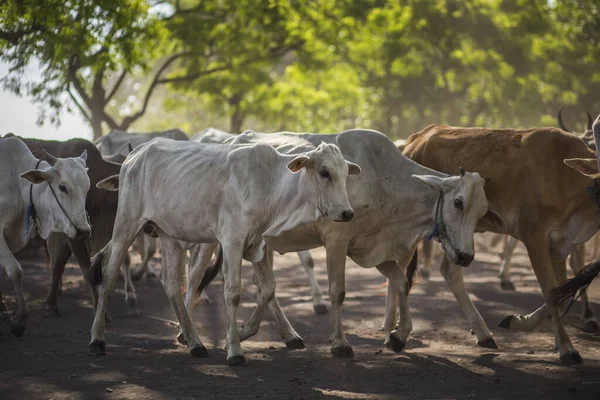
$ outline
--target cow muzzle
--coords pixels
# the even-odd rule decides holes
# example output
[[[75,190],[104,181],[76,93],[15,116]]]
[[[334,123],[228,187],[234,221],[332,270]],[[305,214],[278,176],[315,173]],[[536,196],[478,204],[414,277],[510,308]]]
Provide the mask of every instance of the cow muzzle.
[[[354,215],[354,211],[351,209],[347,209],[349,210],[344,210],[342,211],[337,219],[334,220],[337,222],[348,222],[352,220]]]
[[[465,267],[469,266],[472,261],[474,260],[474,256],[473,254],[457,251],[456,254],[455,264],[461,266]]]
[[[78,240],[82,240],[91,238],[91,229],[81,229],[77,228],[75,229],[76,233],[76,239]]]

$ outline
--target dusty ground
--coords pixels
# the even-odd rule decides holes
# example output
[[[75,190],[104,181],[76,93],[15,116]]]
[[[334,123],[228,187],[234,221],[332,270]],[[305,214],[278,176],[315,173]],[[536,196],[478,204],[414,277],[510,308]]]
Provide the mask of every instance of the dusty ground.
[[[376,270],[364,270],[349,261],[347,265],[347,293],[344,311],[344,327],[355,352],[354,359],[334,359],[328,351],[329,315],[314,316],[304,273],[294,253],[275,258],[278,292],[283,308],[309,348],[289,351],[279,339],[271,315],[264,322],[258,335],[243,344],[248,360],[248,367],[228,367],[224,350],[225,324],[221,282],[216,282],[207,289],[215,304],[198,306],[195,313],[196,326],[211,356],[205,359],[193,358],[185,348],[175,342],[174,315],[157,278],[137,284],[140,316],[132,317],[131,309],[125,307],[120,282],[108,305],[114,320],[107,330],[108,355],[101,357],[87,356],[92,313],[78,267],[70,263],[65,272],[64,296],[59,299],[61,318],[45,316],[42,302],[49,274],[43,258],[23,261],[31,316],[25,336],[18,338],[11,337],[6,323],[0,326],[0,399],[120,398],[181,399],[193,398],[238,399],[266,398],[297,399],[322,398],[361,399],[413,398],[460,399],[580,398],[600,399],[600,337],[581,333],[578,306],[566,317],[568,333],[586,361],[582,367],[563,367],[559,363],[549,325],[527,334],[508,332],[495,326],[506,314],[530,312],[542,303],[539,289],[522,249],[518,247],[513,275],[518,292],[507,293],[500,290],[496,275],[499,258],[496,254],[480,252],[472,266],[465,270],[467,288],[493,333],[500,349],[492,351],[477,347],[461,312],[438,272],[434,271],[431,281],[419,281],[409,299],[415,327],[404,352],[396,354],[382,346],[383,336],[378,330],[382,320],[385,290],[382,278]],[[247,319],[252,309],[255,290],[250,283],[251,267],[244,269],[244,290],[240,319]],[[323,249],[313,251],[321,288],[327,288]],[[12,287],[6,279],[0,279],[0,288],[12,308]],[[599,314],[600,282],[592,290],[595,310]]]

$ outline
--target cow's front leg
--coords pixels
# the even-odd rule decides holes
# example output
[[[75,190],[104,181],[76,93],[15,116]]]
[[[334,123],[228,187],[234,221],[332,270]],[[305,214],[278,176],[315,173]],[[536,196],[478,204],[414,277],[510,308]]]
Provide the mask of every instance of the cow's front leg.
[[[220,241],[223,247],[223,251],[224,295],[228,318],[228,324],[226,341],[227,349],[227,360],[230,365],[246,365],[246,359],[241,349],[239,331],[237,325],[238,308],[241,300],[241,266],[244,241],[235,243],[224,241]]]
[[[327,268],[329,283],[329,293],[332,310],[331,317],[332,327],[331,338],[331,352],[334,357],[353,357],[353,351],[345,336],[342,325],[342,306],[345,299],[345,262],[347,251],[347,243],[337,243],[333,245],[326,244],[327,252]]]
[[[52,233],[46,242],[49,258],[51,270],[51,280],[45,302],[47,310],[53,315],[60,316],[57,300],[58,291],[61,280],[67,261],[71,254],[71,250],[65,234]]]
[[[301,264],[306,271],[310,286],[314,312],[318,315],[327,314],[327,309],[324,302],[322,292],[315,277],[314,272],[314,261],[311,255],[310,251],[301,251],[296,253],[300,260]]]
[[[412,330],[412,321],[408,305],[408,282],[405,274],[399,266],[397,262],[393,261],[387,261],[377,266],[377,268],[388,280],[388,302],[394,300],[393,296],[389,296],[390,291],[394,291],[397,295],[399,300],[400,320],[397,328],[392,330],[393,326],[392,319],[386,314],[386,319],[384,323],[384,331],[386,335],[385,344],[396,352],[402,351],[406,343],[408,336]]]
[[[582,319],[583,323],[582,330],[587,333],[600,333],[600,324],[597,320],[590,306],[587,290],[586,290],[581,293],[582,309]],[[571,255],[569,264],[574,274],[576,275],[585,267],[585,245],[581,243]]]
[[[465,288],[463,279],[462,268],[451,263],[445,255],[440,266],[440,271],[449,287],[454,295],[461,309],[469,322],[474,334],[477,336],[477,344],[482,347],[496,349],[497,346],[485,322],[471,300],[468,293]]]
[[[14,336],[19,337],[23,335],[26,327],[26,322],[29,314],[29,310],[25,300],[22,283],[23,277],[23,270],[11,251],[6,242],[4,236],[0,236],[0,263],[4,268],[10,280],[13,282],[15,291],[16,303],[16,309],[13,316],[10,319],[10,331]],[[9,317],[8,311],[5,312],[6,317]]]
[[[500,283],[501,288],[504,290],[514,291],[515,287],[512,281],[510,276],[511,262],[512,256],[517,243],[517,239],[509,235],[505,235],[504,247],[502,259],[502,265],[499,273]]]

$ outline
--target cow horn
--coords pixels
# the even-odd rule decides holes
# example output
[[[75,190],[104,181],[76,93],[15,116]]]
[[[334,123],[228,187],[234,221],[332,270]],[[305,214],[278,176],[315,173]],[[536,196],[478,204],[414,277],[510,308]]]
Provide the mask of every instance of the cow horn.
[[[131,144],[131,143],[128,143],[128,151],[130,154],[133,150],[133,148]]]
[[[52,166],[54,166],[57,161],[57,158],[53,156],[44,149],[42,149],[42,159],[49,163]]]
[[[464,168],[460,167],[459,168],[459,173],[462,178],[465,174],[465,172]]]
[[[586,111],[587,117],[587,123],[586,130],[590,132],[592,131],[593,119],[593,118],[589,111]]]
[[[563,110],[559,109],[558,114],[558,124],[560,128],[561,129],[567,132],[570,132],[570,130],[566,128],[562,119],[562,111]]]
[[[600,115],[599,115],[594,122],[592,126],[592,129],[594,137],[594,142],[597,154],[596,156],[599,169],[600,171],[600,157],[598,156],[598,152],[600,149]]]

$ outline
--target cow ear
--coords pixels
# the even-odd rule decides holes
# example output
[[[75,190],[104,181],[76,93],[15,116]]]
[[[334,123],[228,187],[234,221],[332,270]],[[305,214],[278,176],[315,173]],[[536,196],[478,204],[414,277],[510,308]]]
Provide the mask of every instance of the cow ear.
[[[565,159],[564,163],[582,174],[592,179],[600,178],[600,173],[598,169],[598,161],[594,158],[575,158],[571,159]]]
[[[112,175],[98,182],[96,185],[97,188],[112,191],[118,191],[119,189],[119,175]]]
[[[348,166],[348,174],[351,175],[356,175],[360,174],[362,170],[360,166],[357,164],[350,162],[346,161],[346,162]]]
[[[489,227],[494,227],[494,230],[506,231],[506,222],[502,216],[490,205],[488,203],[488,210],[484,216],[479,220],[479,224],[485,225],[488,229],[492,229]]]
[[[429,186],[438,190],[443,190],[444,184],[444,178],[432,175],[412,175],[412,178],[416,180],[424,183]]]
[[[48,153],[45,149],[42,149],[42,159],[47,162],[52,166],[54,166],[57,161],[57,158]]]
[[[133,151],[133,147],[132,147],[131,143],[128,142],[128,153],[131,153]]]
[[[35,170],[30,170],[20,174],[20,178],[28,181],[33,184],[37,184],[50,181],[52,179],[52,175],[49,173],[41,170],[33,169]]]
[[[309,161],[309,157],[303,155],[299,155],[287,164],[287,168],[291,171],[295,173],[299,171],[303,168],[306,167]]]
[[[88,154],[87,151],[87,149],[85,149],[79,157],[79,158],[83,160],[84,163],[86,163]]]

